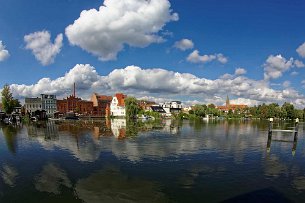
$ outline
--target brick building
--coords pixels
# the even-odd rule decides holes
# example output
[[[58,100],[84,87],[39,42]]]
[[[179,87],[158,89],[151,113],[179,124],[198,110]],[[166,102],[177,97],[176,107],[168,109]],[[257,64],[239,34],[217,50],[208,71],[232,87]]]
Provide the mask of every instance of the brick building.
[[[112,96],[98,95],[100,94],[95,93],[91,95],[91,100],[93,103],[93,116],[104,117],[109,117],[110,115],[110,105],[112,100]]]
[[[76,97],[75,89],[75,85],[74,83],[74,88],[73,95],[71,95],[68,97],[62,100],[57,100],[57,110],[59,113],[66,114],[67,112],[71,112],[78,113],[84,115],[92,115],[93,113],[93,102],[91,101],[82,100],[81,98]]]
[[[230,101],[228,96],[227,95],[226,104],[225,106],[217,106],[216,108],[223,112],[227,113],[231,110],[233,112],[235,112],[237,110],[242,110],[242,111],[248,107],[247,105],[243,104],[230,104]]]
[[[73,96],[75,95],[70,95],[70,96],[62,100],[57,100],[57,111],[60,113],[64,114],[68,112],[73,112],[78,113],[84,115],[92,115],[93,111],[93,102],[91,101],[81,100],[83,99]]]

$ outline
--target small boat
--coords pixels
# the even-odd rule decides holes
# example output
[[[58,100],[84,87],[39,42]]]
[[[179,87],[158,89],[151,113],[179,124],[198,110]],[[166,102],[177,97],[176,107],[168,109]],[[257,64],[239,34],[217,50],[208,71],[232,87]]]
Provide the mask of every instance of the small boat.
[[[77,115],[75,115],[77,114],[73,112],[70,112],[66,113],[65,119],[68,120],[79,120],[79,116]]]

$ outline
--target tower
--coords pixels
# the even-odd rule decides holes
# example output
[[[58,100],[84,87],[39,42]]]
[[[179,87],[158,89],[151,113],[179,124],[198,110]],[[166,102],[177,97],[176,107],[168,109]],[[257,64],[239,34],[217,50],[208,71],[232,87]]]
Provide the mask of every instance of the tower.
[[[230,101],[228,96],[227,94],[226,103],[226,107],[229,107],[230,105]]]

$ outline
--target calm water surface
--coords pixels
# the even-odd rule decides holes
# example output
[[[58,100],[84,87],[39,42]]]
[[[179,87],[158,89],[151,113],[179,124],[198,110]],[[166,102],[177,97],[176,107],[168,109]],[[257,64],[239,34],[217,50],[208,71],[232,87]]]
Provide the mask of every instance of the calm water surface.
[[[169,120],[158,122],[128,123],[124,120],[111,120],[113,121],[87,122],[63,122],[59,123],[51,122],[18,126],[10,126],[0,125],[0,202],[28,202],[32,203],[41,202],[84,202],[88,203],[103,202],[236,202],[244,202],[251,199],[255,202],[305,202],[305,157],[304,124],[300,123],[298,140],[293,143],[294,137],[288,133],[274,133],[268,141],[268,121],[220,121],[216,122],[192,121],[177,122]],[[284,122],[274,124],[275,128],[290,129],[294,124]]]

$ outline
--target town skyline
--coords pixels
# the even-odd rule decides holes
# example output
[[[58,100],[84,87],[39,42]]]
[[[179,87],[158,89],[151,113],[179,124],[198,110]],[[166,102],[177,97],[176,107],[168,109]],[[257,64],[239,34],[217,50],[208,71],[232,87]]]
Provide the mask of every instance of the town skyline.
[[[84,2],[79,0],[51,1],[40,2],[36,0],[21,2],[14,0],[3,0],[0,10],[0,70],[0,85],[9,84],[15,98],[35,97],[41,94],[55,94],[63,99],[70,94],[74,83],[76,83],[77,93],[81,98],[88,99],[93,92],[111,96],[119,92],[141,99],[151,100],[159,103],[172,100],[179,100],[188,105],[199,103],[212,103],[216,105],[223,105],[228,94],[232,103],[252,106],[264,103],[292,103],[299,108],[305,108],[305,67],[304,63],[305,53],[305,29],[303,25],[305,2],[298,0],[292,3],[284,0],[277,1],[273,0],[267,3],[263,1],[249,2],[238,0],[227,2],[223,0],[218,4],[210,0],[203,1],[193,0],[189,2],[164,0],[136,1],[93,0]]]

